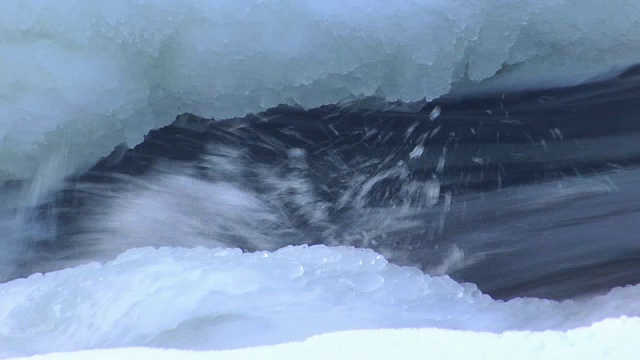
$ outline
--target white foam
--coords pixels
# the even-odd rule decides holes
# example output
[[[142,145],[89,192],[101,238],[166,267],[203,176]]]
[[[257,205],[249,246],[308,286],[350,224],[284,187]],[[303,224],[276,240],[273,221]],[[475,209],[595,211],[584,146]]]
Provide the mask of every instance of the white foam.
[[[571,1],[554,0],[509,2],[493,0],[471,2],[460,0],[387,1],[375,3],[361,0],[339,1],[275,1],[241,0],[208,2],[164,0],[154,2],[117,0],[108,3],[20,0],[0,3],[0,179],[29,178],[53,156],[61,175],[95,160],[123,141],[135,145],[149,129],[167,124],[179,113],[189,112],[222,118],[244,114],[292,101],[307,107],[336,102],[348,97],[374,95],[409,101],[435,97],[449,91],[453,82],[462,78],[467,67],[470,80],[481,80],[493,75],[505,65],[511,69],[502,83],[517,86],[578,83],[588,77],[636,62],[640,45],[635,20],[640,17],[640,10],[632,1],[603,6],[599,0]]]
[[[148,346],[207,350],[232,348],[300,341],[312,335],[342,330],[387,328],[426,327],[492,332],[512,330],[566,330],[611,317],[640,315],[635,304],[640,287],[617,288],[607,295],[580,302],[557,302],[532,299],[518,299],[507,302],[494,301],[470,284],[459,284],[447,277],[431,277],[414,268],[400,267],[389,263],[380,255],[370,250],[341,247],[285,247],[275,252],[244,253],[236,249],[139,248],[127,251],[115,260],[103,265],[95,263],[0,284],[0,356],[18,356],[36,353],[131,346]]]

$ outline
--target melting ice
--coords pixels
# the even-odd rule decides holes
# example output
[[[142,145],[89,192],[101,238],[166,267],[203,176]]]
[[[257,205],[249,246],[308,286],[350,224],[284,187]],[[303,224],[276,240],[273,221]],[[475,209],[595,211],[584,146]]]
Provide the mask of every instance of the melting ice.
[[[346,99],[373,95],[407,101],[436,98],[455,87],[468,88],[468,81],[476,82],[501,73],[485,86],[497,88],[571,84],[634,64],[640,49],[636,19],[640,17],[640,9],[632,0],[605,7],[599,0],[571,1],[432,1],[255,1],[111,1],[107,3],[58,1],[50,2],[23,0],[0,3],[0,180],[31,178],[40,168],[55,160],[60,174],[68,174],[81,165],[88,166],[120,143],[137,144],[148,130],[168,124],[177,114],[188,112],[207,117],[226,118],[263,110],[282,103],[295,103],[309,108]]]

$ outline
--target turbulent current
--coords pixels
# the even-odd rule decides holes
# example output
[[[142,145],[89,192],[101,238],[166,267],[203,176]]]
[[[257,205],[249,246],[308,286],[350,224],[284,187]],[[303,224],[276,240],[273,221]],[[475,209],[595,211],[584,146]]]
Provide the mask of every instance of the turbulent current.
[[[600,1],[249,1],[122,1],[98,3],[11,1],[0,6],[0,356],[131,345],[216,349],[278,343],[330,331],[360,328],[437,327],[478,331],[569,329],[609,317],[639,315],[633,304],[640,281],[639,205],[640,149],[639,2],[626,0],[603,8]]]
[[[497,297],[532,296],[559,299],[607,290],[613,287],[636,283],[640,276],[635,270],[640,254],[635,237],[635,185],[639,152],[636,98],[640,85],[632,70],[614,79],[567,89],[504,93],[474,98],[444,97],[434,102],[405,104],[369,99],[306,110],[285,105],[247,117],[217,121],[186,114],[178,116],[172,125],[148,133],[144,142],[134,148],[118,147],[89,171],[69,178],[63,185],[22,216],[28,217],[21,242],[29,243],[18,254],[14,276],[63,267],[92,260],[107,260],[134,246],[211,246],[238,247],[249,251],[274,250],[286,245],[319,244],[372,248],[397,264],[417,266],[431,274],[448,274],[461,281],[475,282],[482,290]]]

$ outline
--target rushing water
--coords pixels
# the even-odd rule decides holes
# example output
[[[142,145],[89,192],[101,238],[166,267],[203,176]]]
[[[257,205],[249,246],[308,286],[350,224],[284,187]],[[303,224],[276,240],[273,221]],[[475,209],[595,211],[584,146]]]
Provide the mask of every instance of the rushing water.
[[[338,329],[425,326],[482,331],[565,329],[620,315],[637,316],[632,305],[639,280],[640,245],[637,240],[637,166],[640,159],[638,90],[636,24],[638,8],[633,1],[602,9],[596,1],[480,2],[399,1],[373,5],[367,2],[247,2],[114,2],[107,4],[18,1],[0,4],[0,68],[0,102],[1,252],[0,257],[0,342],[3,356],[85,348],[140,345],[211,349],[275,343]],[[173,315],[158,318],[169,307]]]

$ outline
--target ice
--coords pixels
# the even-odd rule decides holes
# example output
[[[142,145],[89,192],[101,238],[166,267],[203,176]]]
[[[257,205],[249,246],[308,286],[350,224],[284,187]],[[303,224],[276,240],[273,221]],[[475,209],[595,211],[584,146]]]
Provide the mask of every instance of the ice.
[[[638,22],[640,8],[633,2],[620,2],[607,7],[597,0],[574,1],[566,0],[523,1],[488,0],[471,2],[462,0],[366,1],[268,1],[251,0],[206,2],[189,0],[87,2],[18,0],[0,3],[0,180],[31,178],[53,161],[59,177],[94,161],[120,143],[137,144],[148,130],[168,123],[181,112],[193,112],[202,116],[224,118],[262,110],[281,103],[295,103],[307,107],[338,102],[342,99],[373,95],[408,101],[437,97],[462,80],[478,81],[501,73],[486,85],[494,88],[573,84],[635,63],[640,49]]]
[[[371,250],[346,247],[290,246],[273,252],[244,253],[237,249],[138,248],[127,251],[113,261],[104,264],[94,263],[0,284],[0,356],[4,357],[61,351],[138,346],[181,348],[196,350],[216,350],[301,341],[313,335],[344,330],[389,328],[434,328],[497,333],[514,330],[544,330],[563,331],[612,317],[640,315],[634,304],[640,291],[640,287],[627,287],[590,300],[557,302],[533,299],[517,299],[507,302],[495,301],[479,292],[474,285],[457,283],[445,276],[431,277],[414,268],[393,265]]]

